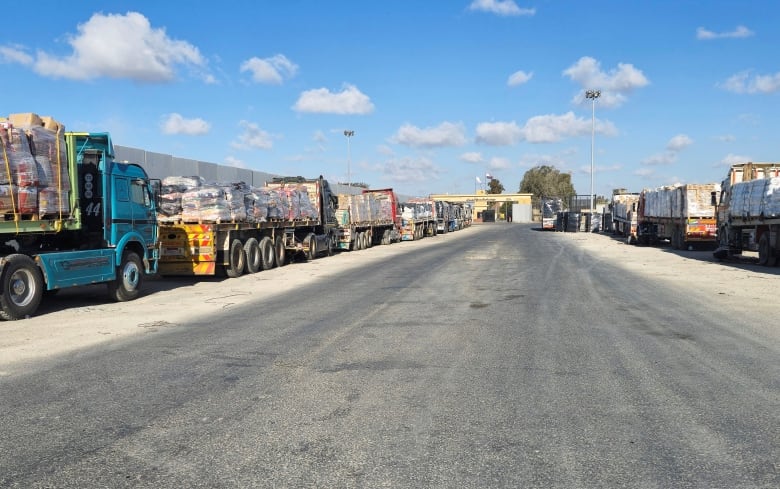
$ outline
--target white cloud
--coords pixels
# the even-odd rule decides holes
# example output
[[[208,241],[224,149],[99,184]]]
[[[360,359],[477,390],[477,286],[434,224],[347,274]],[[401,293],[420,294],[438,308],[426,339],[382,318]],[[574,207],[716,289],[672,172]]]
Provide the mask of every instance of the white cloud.
[[[246,121],[241,121],[240,124],[244,131],[238,135],[237,139],[231,143],[231,146],[238,149],[271,149],[273,146],[273,136],[266,131],[260,128],[257,124]]]
[[[643,177],[647,177],[651,176],[655,174],[655,170],[651,168],[643,167],[635,170],[632,174]]]
[[[527,73],[523,71],[517,71],[511,75],[508,79],[507,84],[509,86],[518,86],[523,84],[529,81],[533,77],[533,73]]]
[[[748,156],[733,154],[730,153],[723,158],[719,164],[714,166],[730,166],[747,162],[753,161],[752,157]]]
[[[443,171],[429,159],[424,157],[413,158],[409,157],[402,157],[404,158],[390,160],[378,166],[376,169],[393,181],[405,183],[410,182],[429,182],[438,178]]]
[[[722,135],[719,135],[715,137],[716,140],[722,142],[732,142],[736,141],[736,137],[734,135],[730,134],[726,134]]]
[[[669,165],[673,163],[677,160],[677,153],[672,151],[666,151],[668,152],[659,153],[648,157],[642,160],[640,164],[654,166],[665,165]]]
[[[382,144],[377,146],[376,151],[380,154],[387,156],[391,156],[395,155],[395,153],[391,147],[387,145]]]
[[[353,85],[345,85],[341,92],[334,93],[325,88],[315,89],[303,92],[293,107],[293,109],[300,112],[317,113],[327,113],[343,115],[350,114],[365,115],[373,112],[374,106],[369,97],[364,94]]]
[[[68,41],[74,52],[66,57],[58,57],[42,52],[38,53],[33,69],[40,75],[78,80],[87,80],[103,77],[119,79],[125,78],[145,82],[165,82],[174,79],[176,68],[180,65],[204,69],[206,63],[198,49],[190,43],[171,39],[162,28],[152,28],[148,19],[140,13],[130,12],[124,15],[95,13],[86,23],[78,25],[78,35],[69,37]],[[207,81],[210,75],[203,75]]]
[[[276,84],[280,84],[286,79],[294,77],[298,71],[298,66],[282,54],[278,54],[272,57],[263,59],[253,57],[241,64],[240,72],[251,72],[253,81],[260,83]]]
[[[728,91],[741,94],[768,94],[780,91],[780,72],[769,75],[759,75],[751,76],[750,71],[744,71],[731,76],[724,82],[718,85],[722,88]]]
[[[178,113],[172,113],[164,116],[160,125],[164,134],[204,135],[210,131],[211,125],[201,118],[186,119]]]
[[[476,142],[496,146],[512,145],[522,141],[524,137],[523,130],[513,121],[511,122],[485,122],[477,124],[476,133]]]
[[[246,164],[241,160],[232,156],[227,156],[224,160],[225,165],[230,166],[228,167],[240,168],[244,169],[247,168]]]
[[[395,143],[413,147],[423,147],[430,148],[437,147],[460,146],[466,144],[465,129],[462,124],[457,124],[449,122],[443,122],[438,127],[419,128],[410,124],[406,124],[401,127],[391,139]]]
[[[503,170],[511,168],[513,166],[511,162],[508,158],[502,157],[492,157],[488,163],[488,168],[491,170]]]
[[[667,150],[675,152],[678,152],[693,144],[693,140],[688,136],[684,134],[679,134],[670,139],[670,140],[667,144]]]
[[[24,65],[32,65],[34,61],[34,58],[26,52],[24,48],[19,46],[0,46],[0,62],[5,63],[16,63]]]
[[[469,10],[476,11],[480,11],[492,13],[502,16],[531,16],[535,15],[535,8],[521,8],[512,0],[473,0],[469,7]]]
[[[594,129],[592,120],[576,117],[572,111],[562,115],[543,115],[530,118],[522,128],[514,122],[487,122],[478,124],[476,142],[491,145],[511,145],[523,141],[534,143],[550,143],[557,142],[565,138],[590,134]],[[610,136],[617,134],[617,130],[611,122],[595,120],[595,132],[603,135]]]
[[[318,143],[324,143],[328,142],[328,141],[327,137],[324,132],[320,130],[316,130],[313,135],[312,137],[313,141],[314,141]]]
[[[754,32],[744,26],[738,25],[734,31],[718,33],[708,30],[702,27],[698,27],[696,37],[700,40],[710,40],[722,38],[744,38],[753,36]]]
[[[481,163],[484,161],[481,153],[477,152],[468,152],[461,155],[460,158],[463,161],[470,163],[476,164]]]
[[[601,106],[609,108],[620,106],[627,100],[627,96],[636,89],[646,86],[650,83],[641,70],[635,68],[632,64],[618,63],[617,67],[607,72],[602,71],[599,61],[587,56],[581,58],[562,73],[582,86],[583,90],[577,93],[573,99],[573,103],[582,104],[587,101],[584,91],[588,89],[600,90],[601,93],[597,103]]]

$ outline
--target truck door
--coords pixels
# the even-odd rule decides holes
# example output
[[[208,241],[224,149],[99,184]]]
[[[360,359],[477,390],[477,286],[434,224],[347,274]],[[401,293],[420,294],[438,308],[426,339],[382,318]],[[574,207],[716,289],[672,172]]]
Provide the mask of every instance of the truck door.
[[[111,209],[112,213],[111,227],[112,231],[111,242],[116,243],[125,235],[129,233],[137,233],[142,236],[146,244],[155,242],[157,237],[157,228],[155,224],[154,208],[146,179],[128,175],[115,175],[112,179],[113,188]]]

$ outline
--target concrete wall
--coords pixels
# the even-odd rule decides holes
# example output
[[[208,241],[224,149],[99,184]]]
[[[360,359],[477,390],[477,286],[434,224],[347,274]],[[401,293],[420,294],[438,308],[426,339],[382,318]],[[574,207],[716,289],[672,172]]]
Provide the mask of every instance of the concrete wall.
[[[253,170],[234,167],[196,160],[176,157],[166,154],[151,152],[140,149],[116,145],[114,145],[115,161],[123,162],[136,163],[144,167],[151,178],[160,179],[170,176],[199,176],[210,182],[243,182],[255,186],[262,186],[266,182],[279,175]],[[331,190],[337,194],[360,193],[361,189],[338,184],[331,183]],[[398,195],[399,200],[403,202],[409,198],[406,196]],[[306,178],[316,178],[320,175],[300,175]]]

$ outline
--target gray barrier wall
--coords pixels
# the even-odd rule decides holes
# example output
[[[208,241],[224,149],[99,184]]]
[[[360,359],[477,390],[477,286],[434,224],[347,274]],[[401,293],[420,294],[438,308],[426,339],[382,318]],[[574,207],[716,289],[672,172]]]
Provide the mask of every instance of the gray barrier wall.
[[[115,161],[140,164],[147,172],[151,178],[160,179],[170,176],[199,176],[210,182],[243,182],[258,187],[280,175],[189,159],[176,157],[167,154],[157,153],[135,148],[114,145]],[[337,194],[360,193],[361,189],[344,185],[331,183],[331,190]],[[300,175],[306,178],[315,178],[320,175]],[[399,200],[404,201],[409,198],[398,194]]]

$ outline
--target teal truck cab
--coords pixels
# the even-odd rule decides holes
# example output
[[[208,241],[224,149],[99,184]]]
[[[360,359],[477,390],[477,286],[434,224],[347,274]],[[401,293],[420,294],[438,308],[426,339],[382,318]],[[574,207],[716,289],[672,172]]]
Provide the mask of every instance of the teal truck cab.
[[[14,144],[25,137],[20,130],[7,127],[0,134],[2,142],[2,165],[8,189],[0,184],[0,318],[7,320],[21,319],[35,314],[45,292],[69,287],[101,283],[107,284],[109,297],[116,301],[129,301],[138,298],[144,275],[156,273],[159,254],[156,204],[158,188],[140,165],[115,162],[112,142],[109,133],[56,133],[55,143],[35,142],[36,132],[27,132],[31,156],[41,170],[42,165],[49,168],[21,182],[28,175],[21,170],[20,148],[25,144]],[[46,155],[36,154],[42,146],[52,148]]]

